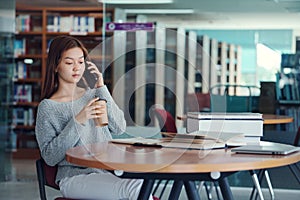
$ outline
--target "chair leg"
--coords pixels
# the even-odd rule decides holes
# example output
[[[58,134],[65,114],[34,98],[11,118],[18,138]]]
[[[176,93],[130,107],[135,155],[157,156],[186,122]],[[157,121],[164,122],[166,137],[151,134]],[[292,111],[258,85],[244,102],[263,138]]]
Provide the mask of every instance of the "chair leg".
[[[264,199],[260,185],[257,175],[254,171],[255,170],[251,170],[248,172],[250,172],[253,182],[255,186],[255,188],[260,198],[260,200],[264,200]],[[250,199],[254,198],[253,197],[252,195],[253,195],[252,193]]]
[[[300,169],[298,165],[297,164],[297,163],[289,165],[288,166],[289,168],[297,180],[300,185],[300,178],[299,173],[300,175]]]
[[[220,196],[218,188],[218,186],[217,182],[214,182],[215,192],[216,190],[217,199],[220,200]]]
[[[204,182],[204,185],[207,196],[208,200],[212,200],[212,198],[211,194],[210,189],[206,182]]]
[[[161,184],[162,180],[158,180],[154,189],[152,193],[152,195],[156,196],[155,195],[155,194],[158,189],[160,184]]]
[[[269,174],[267,170],[265,170],[264,174],[266,179],[269,190],[270,195],[272,200],[276,199],[275,198],[274,190],[273,189]]]
[[[166,180],[166,181],[162,190],[160,194],[159,199],[162,199],[162,197],[167,186],[169,182],[169,180]]]
[[[36,163],[36,167],[38,179],[38,182],[40,194],[40,199],[42,200],[46,200],[47,198],[46,199],[45,183],[46,179],[45,181],[43,167],[42,162],[41,160],[37,160]]]
[[[250,197],[249,199],[252,200],[254,197],[254,195],[257,200],[256,186],[257,185],[253,185]],[[258,177],[261,177],[261,174],[262,170],[259,170],[258,175]],[[253,172],[249,171],[251,175],[252,178],[252,173],[255,173],[254,169]]]
[[[203,187],[205,182],[204,181],[200,181],[198,185],[198,191],[200,194]]]

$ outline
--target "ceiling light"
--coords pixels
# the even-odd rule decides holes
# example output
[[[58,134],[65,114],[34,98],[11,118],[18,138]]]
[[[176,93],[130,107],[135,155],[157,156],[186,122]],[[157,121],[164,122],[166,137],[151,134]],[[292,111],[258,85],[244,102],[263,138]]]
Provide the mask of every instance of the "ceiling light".
[[[295,2],[300,2],[300,0],[274,0],[274,2],[278,3],[282,3]]]
[[[97,1],[101,3],[112,4],[168,4],[173,3],[173,0],[99,0]]]
[[[193,14],[194,12],[194,10],[192,9],[124,9],[125,13],[130,14]]]

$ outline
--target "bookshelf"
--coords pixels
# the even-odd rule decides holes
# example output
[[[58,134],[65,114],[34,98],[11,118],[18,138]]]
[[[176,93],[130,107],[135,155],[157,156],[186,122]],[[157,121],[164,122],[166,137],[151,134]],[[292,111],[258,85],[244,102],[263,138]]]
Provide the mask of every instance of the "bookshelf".
[[[12,117],[12,127],[17,136],[16,142],[17,149],[13,156],[17,158],[35,157],[39,155],[34,133],[35,125],[36,110],[40,100],[41,88],[45,74],[46,62],[48,47],[51,40],[55,37],[61,35],[71,35],[77,38],[83,43],[90,53],[91,58],[104,73],[104,80],[110,90],[112,86],[112,66],[108,64],[112,57],[111,48],[107,48],[108,50],[102,54],[101,47],[105,35],[108,38],[113,35],[111,33],[103,34],[102,32],[103,22],[113,21],[114,9],[107,9],[105,19],[103,19],[103,11],[101,7],[30,7],[18,4],[16,6],[16,26],[14,50],[15,66],[13,79],[14,87],[13,94]],[[104,62],[105,67],[102,66]]]
[[[290,116],[294,118],[294,122],[281,127],[281,129],[292,131],[296,132],[300,124],[300,117],[299,119],[300,111],[300,62],[299,64],[300,53],[295,54],[282,54],[281,64],[281,68],[280,72],[276,73],[276,88],[276,94],[277,106],[275,111],[277,115],[278,114]]]
[[[13,70],[15,63],[13,54],[14,34],[5,32],[0,32],[0,148],[1,150],[5,149],[5,150],[14,148],[14,144],[12,142],[14,135],[9,125],[11,122],[12,110],[10,106],[10,102],[12,101],[13,85],[11,80],[13,76]]]

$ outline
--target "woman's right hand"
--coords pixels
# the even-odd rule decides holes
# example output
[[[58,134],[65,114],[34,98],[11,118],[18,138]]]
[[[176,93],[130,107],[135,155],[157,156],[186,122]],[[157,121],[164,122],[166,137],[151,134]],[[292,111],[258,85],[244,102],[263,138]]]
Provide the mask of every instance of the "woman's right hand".
[[[94,103],[100,99],[98,97],[93,99],[85,106],[84,106],[82,110],[77,114],[75,118],[80,124],[84,124],[87,120],[97,118],[97,115],[100,115],[104,113],[106,111],[103,111],[102,106],[98,104],[96,104]]]

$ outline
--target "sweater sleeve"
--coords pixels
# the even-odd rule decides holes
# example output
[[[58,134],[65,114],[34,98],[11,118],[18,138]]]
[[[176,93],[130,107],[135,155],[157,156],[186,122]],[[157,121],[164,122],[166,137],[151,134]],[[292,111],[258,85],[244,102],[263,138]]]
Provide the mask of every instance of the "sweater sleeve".
[[[126,128],[126,122],[123,111],[120,109],[113,99],[111,95],[106,86],[102,86],[102,87],[96,89],[96,95],[107,100],[107,109],[109,124],[108,122],[108,127],[111,132],[111,134],[119,135],[125,132]]]
[[[74,146],[79,140],[80,136],[79,136],[81,125],[73,118],[71,118],[63,129],[58,133],[55,128],[55,124],[59,124],[59,118],[55,114],[52,108],[46,102],[42,101],[39,106],[38,109],[36,123],[36,127],[35,132],[38,144],[40,149],[41,155],[45,161],[48,165],[53,166],[59,163],[65,158],[65,154],[68,149]]]

